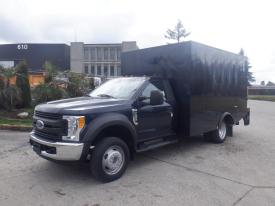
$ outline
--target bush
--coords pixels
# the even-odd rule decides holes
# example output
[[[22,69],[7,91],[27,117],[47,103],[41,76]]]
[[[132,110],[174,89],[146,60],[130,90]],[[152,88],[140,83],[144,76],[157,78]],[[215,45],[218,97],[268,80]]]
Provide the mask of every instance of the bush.
[[[85,80],[85,75],[73,73],[71,72],[69,73],[68,74],[68,78],[67,91],[69,96],[72,97],[77,97],[82,96],[86,94],[91,90],[92,90],[92,85],[93,85],[90,80],[86,79]]]
[[[16,106],[22,103],[20,97],[20,90],[15,86],[8,86],[10,87],[5,87],[0,93],[0,107],[1,107],[9,111],[10,111]]]
[[[46,61],[43,66],[43,68],[45,71],[45,83],[49,83],[53,81],[54,76],[57,75],[57,67],[55,65],[48,61]]]
[[[0,106],[5,109],[9,111],[10,111],[14,108],[13,107],[21,103],[20,95],[20,91],[17,87],[10,84],[10,79],[16,75],[16,70],[13,68],[4,68],[0,67],[0,79],[1,77],[0,86]]]
[[[64,89],[59,87],[52,83],[48,83],[50,84],[42,84],[35,87],[33,91],[34,105],[36,105],[45,102],[56,100],[69,97],[68,96],[67,93]]]

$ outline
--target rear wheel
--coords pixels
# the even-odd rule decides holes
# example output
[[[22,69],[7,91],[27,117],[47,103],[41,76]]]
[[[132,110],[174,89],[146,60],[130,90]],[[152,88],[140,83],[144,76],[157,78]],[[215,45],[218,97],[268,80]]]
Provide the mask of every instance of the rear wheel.
[[[125,171],[127,167],[129,160],[129,150],[127,144],[122,140],[116,137],[109,137],[105,138],[97,144],[96,145],[93,152],[92,153],[90,164],[90,168],[95,178],[103,182],[109,182],[117,179],[121,177]]]
[[[225,121],[223,121],[225,120],[221,121],[218,125],[216,130],[209,132],[205,134],[204,135],[206,140],[209,141],[216,143],[223,143],[225,140],[227,136],[227,126]]]

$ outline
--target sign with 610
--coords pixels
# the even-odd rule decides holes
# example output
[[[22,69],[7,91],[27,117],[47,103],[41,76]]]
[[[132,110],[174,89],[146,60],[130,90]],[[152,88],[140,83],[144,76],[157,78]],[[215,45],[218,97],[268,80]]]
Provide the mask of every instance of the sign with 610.
[[[26,44],[18,44],[17,47],[18,50],[27,50],[28,49],[28,45]]]

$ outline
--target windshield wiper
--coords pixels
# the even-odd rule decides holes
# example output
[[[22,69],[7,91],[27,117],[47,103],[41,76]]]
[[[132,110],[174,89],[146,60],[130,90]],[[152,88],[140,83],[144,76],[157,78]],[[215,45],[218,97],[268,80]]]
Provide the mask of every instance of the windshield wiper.
[[[112,96],[107,94],[99,94],[97,96],[101,97],[112,98],[116,98]]]

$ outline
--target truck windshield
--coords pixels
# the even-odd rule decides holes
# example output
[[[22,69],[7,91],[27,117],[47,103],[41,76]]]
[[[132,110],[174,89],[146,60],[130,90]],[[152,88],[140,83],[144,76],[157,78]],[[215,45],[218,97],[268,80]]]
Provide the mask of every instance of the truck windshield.
[[[128,77],[126,78],[118,78],[110,80],[105,83],[90,93],[89,96],[94,97],[116,98],[119,99],[130,99],[145,80],[145,78],[140,78]]]

